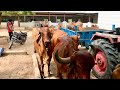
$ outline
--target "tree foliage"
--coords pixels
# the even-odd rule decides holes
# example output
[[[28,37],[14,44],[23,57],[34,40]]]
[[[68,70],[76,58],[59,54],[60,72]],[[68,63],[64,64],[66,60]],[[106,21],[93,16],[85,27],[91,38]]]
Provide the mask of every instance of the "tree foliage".
[[[19,16],[22,15],[35,15],[35,13],[31,11],[0,11],[0,23],[1,25],[2,16],[15,16],[16,18],[17,21],[18,19],[18,25],[20,28],[20,20]]]
[[[1,11],[3,16],[9,16],[22,15],[34,15],[35,13],[31,11]]]

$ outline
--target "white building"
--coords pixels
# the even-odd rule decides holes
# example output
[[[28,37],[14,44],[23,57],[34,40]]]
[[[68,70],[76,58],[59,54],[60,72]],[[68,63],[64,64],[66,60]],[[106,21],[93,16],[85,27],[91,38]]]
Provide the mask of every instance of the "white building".
[[[101,28],[106,29],[110,29],[111,30],[113,25],[115,25],[115,27],[120,27],[120,11],[33,11],[36,12],[46,12],[53,13],[51,12],[58,13],[77,13],[77,15],[81,14],[80,15],[84,14],[82,15],[86,14],[90,15],[91,14],[96,14],[97,12],[98,15],[92,19],[95,21],[97,21],[98,26]]]
[[[110,29],[111,30],[114,24],[116,28],[117,27],[120,27],[120,11],[79,11],[82,13],[98,13],[98,17],[97,21],[99,21],[97,23],[100,28],[106,29]]]
[[[35,21],[40,21],[49,20],[53,23],[59,22],[60,20],[60,22],[72,20],[73,21],[77,21],[78,19],[82,19],[81,20],[84,24],[85,27],[86,25],[86,23],[90,22],[94,23],[98,23],[96,24],[100,27],[98,28],[107,29],[111,30],[113,25],[115,25],[115,27],[120,27],[120,11],[32,11],[36,13],[36,15],[22,15],[20,16],[21,26],[30,26],[28,20],[29,22],[32,18],[33,20],[36,19]],[[6,26],[7,19],[10,17],[8,16],[2,16],[2,24],[6,23],[5,24]],[[11,17],[14,21],[15,17],[15,16],[11,16]]]

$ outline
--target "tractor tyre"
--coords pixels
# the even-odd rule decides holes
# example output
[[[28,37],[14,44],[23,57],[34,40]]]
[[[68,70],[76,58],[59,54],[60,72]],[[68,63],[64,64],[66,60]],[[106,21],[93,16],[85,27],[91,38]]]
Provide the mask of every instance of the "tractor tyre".
[[[95,64],[93,68],[92,67],[92,72],[95,77],[99,79],[111,79],[112,72],[117,64],[118,64],[118,50],[115,46],[114,48],[114,45],[103,39],[99,39],[95,40],[90,44],[94,46],[95,50],[94,54],[92,51],[93,50],[88,50],[92,52],[91,54],[93,55],[95,60]]]

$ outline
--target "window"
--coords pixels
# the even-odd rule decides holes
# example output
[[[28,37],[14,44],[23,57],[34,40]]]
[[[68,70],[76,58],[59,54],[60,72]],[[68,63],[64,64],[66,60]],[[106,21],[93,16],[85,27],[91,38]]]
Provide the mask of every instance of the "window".
[[[61,20],[59,19],[57,19],[57,22],[61,22]]]
[[[44,19],[44,21],[48,21],[48,19]]]
[[[72,22],[72,19],[68,19],[68,22]]]

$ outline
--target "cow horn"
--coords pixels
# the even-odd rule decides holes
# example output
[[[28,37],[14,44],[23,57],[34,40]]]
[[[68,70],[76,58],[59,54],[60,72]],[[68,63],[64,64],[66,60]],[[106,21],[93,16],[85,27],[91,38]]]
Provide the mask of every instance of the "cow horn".
[[[61,58],[58,54],[58,49],[55,54],[55,57],[58,62],[64,64],[69,64],[71,62],[70,57],[65,58]]]

